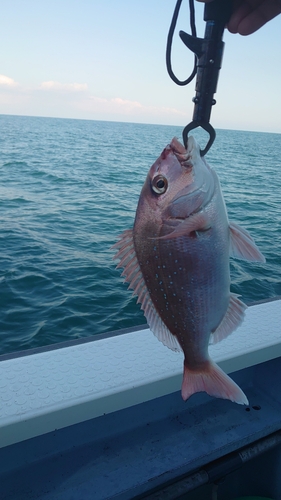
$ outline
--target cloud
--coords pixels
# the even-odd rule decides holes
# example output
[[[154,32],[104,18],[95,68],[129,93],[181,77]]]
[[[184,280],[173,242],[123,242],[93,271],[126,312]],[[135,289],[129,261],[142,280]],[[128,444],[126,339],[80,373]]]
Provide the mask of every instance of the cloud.
[[[55,116],[69,118],[77,118],[101,120],[106,120],[131,121],[143,123],[170,123],[177,124],[182,122],[187,119],[186,113],[182,112],[181,108],[171,108],[159,105],[154,105],[153,101],[144,103],[140,101],[127,99],[119,96],[97,96],[92,94],[86,83],[62,83],[54,80],[44,81],[40,84],[35,86],[28,86],[19,84],[9,77],[4,75],[0,75],[0,101],[2,112],[9,114],[29,114],[43,116]]]
[[[137,101],[124,100],[124,99],[117,97],[115,98],[113,98],[109,101],[114,105],[116,105],[124,108],[125,107],[131,109],[137,109],[135,108],[141,109],[143,106]]]
[[[157,115],[176,115],[180,117],[186,116],[186,113],[174,108],[165,107],[161,106],[156,106],[144,105],[137,101],[126,100],[119,97],[108,99],[94,96],[90,96],[89,99],[91,103],[90,108],[88,104],[89,111],[102,111],[107,114],[108,113],[115,113],[127,115],[133,114],[138,115],[144,115],[148,114]]]
[[[0,86],[8,87],[10,88],[18,86],[18,83],[16,82],[11,78],[5,75],[0,74]]]
[[[88,86],[86,83],[82,84],[78,83],[62,83],[55,81],[47,81],[41,83],[40,88],[44,90],[51,91],[56,91],[77,92],[83,92],[88,90]]]

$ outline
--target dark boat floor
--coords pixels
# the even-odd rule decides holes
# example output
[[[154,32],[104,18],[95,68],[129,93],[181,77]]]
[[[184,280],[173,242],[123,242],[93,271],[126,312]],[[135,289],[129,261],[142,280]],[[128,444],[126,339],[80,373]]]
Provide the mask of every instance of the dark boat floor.
[[[144,498],[156,489],[172,483],[213,461],[281,429],[281,402],[280,379],[281,359],[272,360],[237,372],[233,377],[245,391],[250,401],[250,407],[237,405],[228,401],[213,399],[204,394],[194,395],[187,403],[183,403],[179,392],[109,414],[16,444],[0,449],[0,500],[42,499],[47,500],[101,500],[108,499],[123,500]],[[224,494],[218,499],[230,499],[242,494],[258,494],[281,499],[281,488],[275,478],[280,477],[280,446],[243,465],[242,470],[231,473],[219,487]],[[211,485],[182,496],[178,495],[176,485],[174,498],[198,499],[211,498]],[[162,494],[156,498],[173,498]]]

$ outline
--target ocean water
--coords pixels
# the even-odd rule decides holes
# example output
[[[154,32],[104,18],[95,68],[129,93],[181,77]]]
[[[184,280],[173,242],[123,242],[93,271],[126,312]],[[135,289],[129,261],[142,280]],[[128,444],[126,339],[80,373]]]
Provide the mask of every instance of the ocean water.
[[[1,174],[0,195],[0,354],[32,348],[143,324],[146,319],[125,285],[112,259],[114,252],[110,248],[123,230],[132,227],[139,194],[149,168],[173,136],[181,136],[182,129],[178,127],[109,122],[10,116],[0,115],[0,170]],[[281,295],[281,134],[275,134],[222,130],[217,130],[217,140],[206,158],[219,175],[230,219],[248,229],[266,258],[266,264],[251,263],[231,259],[232,291],[240,294],[247,303]]]

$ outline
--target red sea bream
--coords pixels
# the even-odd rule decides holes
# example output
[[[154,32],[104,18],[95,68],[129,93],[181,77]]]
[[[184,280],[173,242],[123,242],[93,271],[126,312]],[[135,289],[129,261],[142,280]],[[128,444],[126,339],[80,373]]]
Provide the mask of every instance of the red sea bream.
[[[114,258],[120,259],[118,266],[124,268],[123,275],[140,303],[150,328],[159,340],[174,351],[184,351],[184,369],[182,387],[182,396],[185,401],[194,393],[204,391],[213,396],[228,399],[240,404],[249,403],[244,393],[209,357],[208,348],[209,342],[216,343],[226,337],[242,323],[246,306],[236,295],[230,292],[229,256],[263,262],[264,258],[246,230],[228,221],[227,214],[217,175],[200,155],[199,145],[190,136],[187,151],[177,139],[173,139],[150,169],[140,195],[133,229],[125,231],[115,245],[118,251]]]

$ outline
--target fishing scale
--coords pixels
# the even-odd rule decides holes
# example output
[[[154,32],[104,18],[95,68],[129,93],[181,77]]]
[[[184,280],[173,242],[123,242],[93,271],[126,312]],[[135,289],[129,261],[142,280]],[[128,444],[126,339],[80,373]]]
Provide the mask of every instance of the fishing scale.
[[[183,31],[179,31],[179,35],[184,44],[194,53],[194,67],[192,73],[186,80],[182,81],[177,78],[172,69],[171,60],[171,50],[174,33],[182,0],[177,0],[168,35],[166,53],[166,60],[167,70],[170,76],[175,83],[182,86],[189,84],[197,75],[195,88],[196,94],[193,99],[194,105],[194,109],[192,121],[185,127],[182,134],[185,147],[187,148],[188,135],[191,130],[200,127],[206,131],[209,135],[209,139],[204,149],[199,151],[202,157],[208,152],[214,141],[216,136],[216,132],[210,123],[210,118],[212,106],[217,103],[213,96],[216,92],[219,73],[221,66],[224,47],[224,42],[222,41],[224,29],[230,17],[232,9],[232,4],[231,0],[213,0],[205,4],[204,11],[204,21],[206,22],[204,38],[199,38],[196,33],[194,0],[189,0],[191,35]]]

